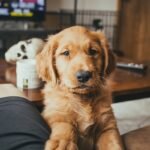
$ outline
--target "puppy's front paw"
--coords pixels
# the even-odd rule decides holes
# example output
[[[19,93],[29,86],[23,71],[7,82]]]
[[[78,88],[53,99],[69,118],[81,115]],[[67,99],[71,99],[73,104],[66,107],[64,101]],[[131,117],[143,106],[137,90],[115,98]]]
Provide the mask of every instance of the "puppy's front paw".
[[[76,143],[73,142],[73,141],[61,139],[62,140],[54,140],[52,139],[47,141],[45,146],[45,150],[78,150],[78,148],[76,144]]]

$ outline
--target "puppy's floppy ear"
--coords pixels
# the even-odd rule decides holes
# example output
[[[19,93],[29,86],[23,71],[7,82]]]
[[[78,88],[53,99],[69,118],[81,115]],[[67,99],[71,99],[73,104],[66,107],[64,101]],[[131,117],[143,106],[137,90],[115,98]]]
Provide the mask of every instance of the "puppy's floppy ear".
[[[51,83],[56,84],[57,80],[56,75],[56,70],[54,64],[55,64],[54,60],[55,62],[54,54],[55,56],[55,51],[57,47],[57,43],[56,42],[53,38],[53,36],[50,36],[48,39],[48,40],[43,49],[36,57],[37,67],[37,71],[39,75],[40,78],[42,78],[42,80],[49,82],[53,82]]]
[[[108,76],[109,76],[111,72],[115,69],[116,63],[115,58],[112,51],[110,50],[108,42],[105,36],[102,32],[95,32],[95,33],[97,36],[99,40],[100,45],[102,50],[102,56],[103,54],[102,58],[103,62],[102,67],[102,72],[103,76],[107,77]]]

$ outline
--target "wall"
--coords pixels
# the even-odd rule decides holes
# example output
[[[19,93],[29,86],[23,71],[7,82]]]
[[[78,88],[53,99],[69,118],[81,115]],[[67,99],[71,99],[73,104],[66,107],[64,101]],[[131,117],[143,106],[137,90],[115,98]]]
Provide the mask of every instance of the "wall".
[[[117,4],[118,0],[78,0],[78,9],[85,10],[110,10],[114,11],[117,10]],[[47,0],[47,11],[59,11],[59,9],[73,9],[74,1],[75,0]]]
[[[101,19],[104,27],[104,31],[110,43],[111,50],[112,49],[114,49],[116,43],[115,42],[116,38],[115,36],[117,20],[117,13],[116,13],[118,6],[118,0],[78,0],[78,4],[77,9],[83,11],[78,11],[77,13],[76,20],[76,24],[86,26],[93,29],[93,20],[96,19]],[[60,28],[62,29],[68,27],[72,24],[69,16],[64,15],[60,21],[59,15],[56,19],[56,16],[52,18],[52,16],[47,16],[47,18],[44,25],[46,29],[53,26],[53,28]],[[61,9],[72,9],[73,11],[74,5],[74,0],[47,0],[47,10],[48,12],[53,11],[58,11]]]

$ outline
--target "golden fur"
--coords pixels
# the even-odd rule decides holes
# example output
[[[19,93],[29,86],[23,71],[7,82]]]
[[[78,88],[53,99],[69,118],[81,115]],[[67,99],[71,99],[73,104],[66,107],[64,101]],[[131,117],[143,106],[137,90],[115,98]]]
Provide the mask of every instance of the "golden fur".
[[[107,40],[101,32],[95,32],[79,26],[75,26],[64,30],[57,34],[50,37],[42,52],[37,57],[37,69],[41,78],[47,82],[43,92],[45,97],[44,103],[45,107],[43,112],[43,116],[51,129],[51,134],[45,146],[45,150],[75,150],[79,149],[84,150],[121,150],[123,149],[111,106],[111,97],[107,83],[107,78],[114,69],[115,65],[114,57],[109,49]],[[82,83],[77,80],[76,73],[81,70],[92,72],[92,77],[86,82]]]

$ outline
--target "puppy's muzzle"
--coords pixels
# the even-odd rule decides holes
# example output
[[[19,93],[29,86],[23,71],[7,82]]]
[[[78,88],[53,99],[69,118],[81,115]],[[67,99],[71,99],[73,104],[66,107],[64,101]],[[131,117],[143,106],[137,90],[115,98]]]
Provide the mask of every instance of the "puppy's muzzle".
[[[88,71],[86,71],[80,70],[82,71],[78,71],[76,74],[76,77],[79,82],[83,83],[87,82],[91,77],[92,79],[92,73]]]

